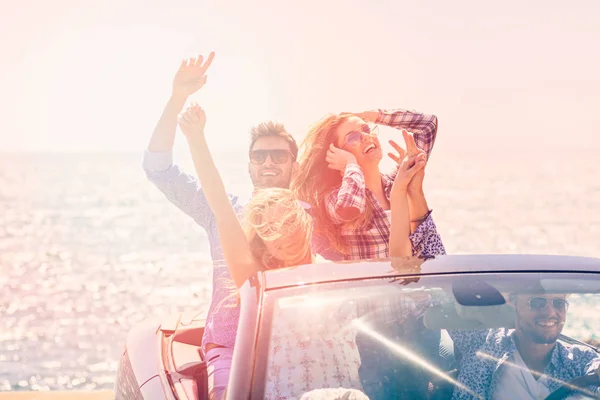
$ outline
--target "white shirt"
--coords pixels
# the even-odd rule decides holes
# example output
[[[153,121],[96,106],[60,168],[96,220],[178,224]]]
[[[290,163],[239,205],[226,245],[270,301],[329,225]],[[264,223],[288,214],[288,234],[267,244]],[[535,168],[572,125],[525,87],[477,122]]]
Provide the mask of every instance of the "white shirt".
[[[532,400],[545,399],[551,392],[547,384],[548,378],[544,374],[536,380],[522,359],[518,351],[516,351],[513,358],[507,360],[498,372],[501,374],[498,384],[494,393],[492,393],[492,400],[512,400],[517,399]]]

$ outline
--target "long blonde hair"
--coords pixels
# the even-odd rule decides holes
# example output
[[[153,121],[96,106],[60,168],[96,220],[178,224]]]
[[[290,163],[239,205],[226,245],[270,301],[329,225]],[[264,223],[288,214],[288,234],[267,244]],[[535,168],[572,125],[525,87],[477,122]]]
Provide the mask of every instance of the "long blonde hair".
[[[298,200],[297,195],[290,189],[277,188],[257,189],[248,205],[243,223],[244,229],[249,240],[254,257],[260,263],[264,269],[271,269],[296,265],[300,262],[307,259],[311,251],[311,244],[313,225],[312,217]],[[280,258],[268,251],[265,243],[287,238],[295,242],[296,251],[292,253],[284,252],[285,259]],[[276,218],[269,218],[269,213],[277,213]]]
[[[246,208],[242,223],[253,256],[262,271],[298,265],[312,259],[312,249],[311,245],[313,226],[313,221],[311,216],[299,201],[297,196],[291,189],[275,188],[257,189]],[[285,259],[278,258],[268,250],[266,243],[286,238],[294,241],[294,249],[292,253],[284,251]],[[228,280],[225,286],[231,291],[231,295],[222,300],[220,304],[239,294],[234,282]],[[275,218],[270,218],[268,213],[277,213]],[[228,305],[234,307],[237,303]]]
[[[326,161],[326,155],[331,143],[336,144],[337,130],[342,122],[352,115],[350,114],[328,114],[310,128],[304,140],[300,145],[301,153],[299,160],[299,170],[292,184],[293,190],[297,192],[299,198],[312,206],[315,223],[315,231],[329,240],[330,245],[345,254],[349,253],[340,233],[340,226],[333,224],[326,210],[327,199],[330,193],[341,186],[342,176],[339,171],[330,169]],[[355,226],[362,226],[371,218],[373,211],[372,205],[367,201],[366,212],[360,215],[351,225]]]

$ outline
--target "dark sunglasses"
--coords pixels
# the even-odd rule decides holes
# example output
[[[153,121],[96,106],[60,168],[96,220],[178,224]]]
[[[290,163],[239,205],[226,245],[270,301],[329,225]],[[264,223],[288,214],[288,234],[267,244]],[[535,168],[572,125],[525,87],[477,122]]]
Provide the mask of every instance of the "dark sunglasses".
[[[546,307],[550,301],[554,309],[558,312],[566,312],[568,308],[569,304],[567,300],[561,299],[552,299],[550,300],[546,298],[540,297],[533,297],[529,299],[529,306],[530,310],[535,311],[540,311],[546,308]]]
[[[250,159],[251,163],[256,164],[263,164],[269,155],[274,164],[283,164],[289,161],[292,155],[289,150],[279,149],[274,149],[270,150],[252,150],[250,153]]]
[[[354,130],[347,133],[344,140],[346,145],[351,146],[361,142],[363,136],[378,136],[378,129],[377,125],[364,124],[366,125],[361,126],[360,130]]]

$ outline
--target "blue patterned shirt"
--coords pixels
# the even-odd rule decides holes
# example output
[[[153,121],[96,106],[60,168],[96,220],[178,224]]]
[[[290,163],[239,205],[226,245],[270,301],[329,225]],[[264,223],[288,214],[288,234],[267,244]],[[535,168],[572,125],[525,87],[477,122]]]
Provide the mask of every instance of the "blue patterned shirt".
[[[505,362],[514,358],[517,348],[513,338],[514,329],[497,328],[486,330],[456,330],[448,331],[454,342],[454,346],[462,353],[462,358],[458,380],[461,387],[456,387],[452,399],[456,400],[477,399],[490,399],[497,388],[502,368],[506,368]],[[550,362],[543,373],[548,377],[548,386],[551,393],[563,384],[579,377],[593,373],[600,365],[600,355],[590,348],[579,345],[571,345],[558,341],[552,353]],[[600,394],[600,387],[596,386],[587,388],[594,393]]]

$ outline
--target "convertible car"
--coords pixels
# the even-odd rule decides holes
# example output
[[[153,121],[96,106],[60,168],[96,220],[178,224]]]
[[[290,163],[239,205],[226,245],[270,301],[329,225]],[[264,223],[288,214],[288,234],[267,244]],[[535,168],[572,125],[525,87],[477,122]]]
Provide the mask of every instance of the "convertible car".
[[[473,380],[477,359],[495,356],[474,351],[493,335],[508,334],[519,323],[535,334],[555,336],[564,349],[573,349],[568,361],[553,360],[556,376],[570,376],[564,380],[548,383],[548,399],[575,398],[600,398],[600,375],[589,369],[600,364],[598,345],[600,326],[600,259],[579,257],[532,255],[455,255],[426,260],[414,258],[314,264],[263,272],[251,277],[240,290],[241,314],[227,395],[227,399],[316,399],[323,390],[351,390],[367,399],[423,399],[486,398],[490,395],[485,373]],[[115,399],[207,399],[207,370],[201,349],[204,321],[202,313],[177,315],[161,321],[147,321],[129,332],[118,369],[115,387]],[[554,313],[552,317],[527,321],[516,313],[517,298],[529,311]],[[498,366],[506,360],[496,354],[499,359],[484,360]]]

